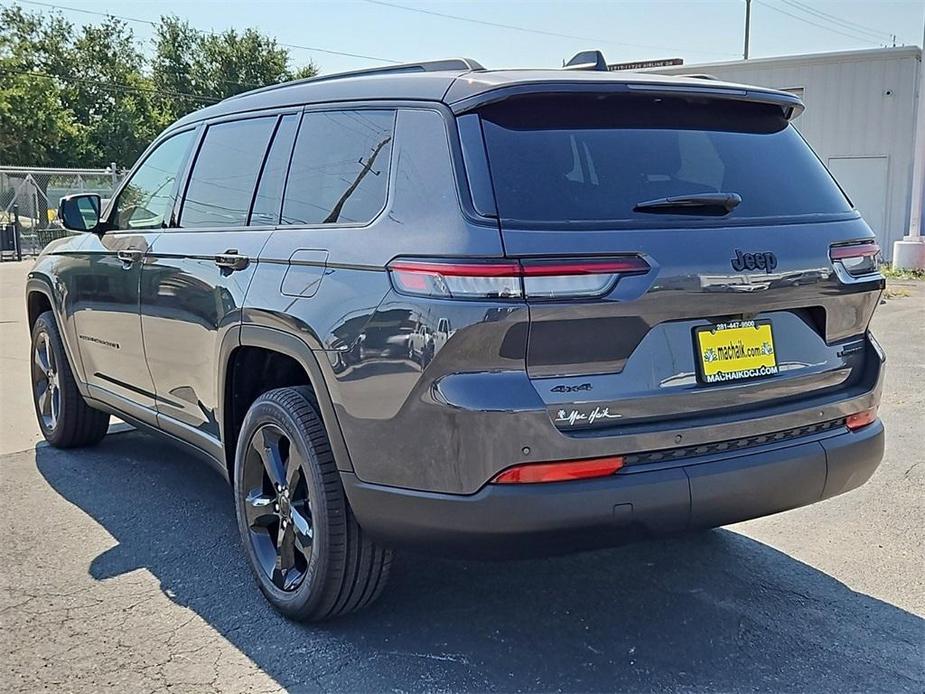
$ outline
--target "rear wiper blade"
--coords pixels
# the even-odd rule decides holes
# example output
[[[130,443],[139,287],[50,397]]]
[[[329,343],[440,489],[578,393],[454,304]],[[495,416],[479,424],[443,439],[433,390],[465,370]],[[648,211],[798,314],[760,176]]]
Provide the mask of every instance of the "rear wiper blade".
[[[736,193],[700,193],[684,195],[672,196],[637,203],[634,207],[635,212],[651,212],[685,214],[696,214],[711,213],[728,214],[742,202],[742,197]]]

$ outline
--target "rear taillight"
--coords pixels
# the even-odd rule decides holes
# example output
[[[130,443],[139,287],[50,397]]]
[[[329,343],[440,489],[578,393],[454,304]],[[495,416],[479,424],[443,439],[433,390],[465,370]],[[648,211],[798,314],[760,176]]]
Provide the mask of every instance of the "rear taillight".
[[[880,246],[876,242],[872,241],[856,242],[830,246],[830,257],[832,261],[840,263],[847,273],[852,276],[859,276],[875,272],[877,268],[876,259],[880,252]]]
[[[406,259],[398,259],[389,264],[388,268],[396,291],[408,294],[443,298],[560,299],[601,296],[610,291],[622,275],[644,274],[650,270],[649,264],[640,256],[625,256],[617,258],[595,259],[552,259],[521,261],[466,261],[462,262]]]
[[[877,419],[878,408],[874,407],[848,416],[846,419],[846,426],[850,431],[855,431],[871,424]]]
[[[438,262],[407,260],[395,260],[388,266],[389,272],[396,290],[407,294],[447,298],[521,298],[523,294],[519,273],[519,264],[515,262]]]
[[[525,296],[529,298],[568,298],[601,296],[611,290],[619,278],[624,275],[645,274],[651,267],[639,256],[628,256],[623,258],[604,260],[584,260],[564,261],[560,260],[544,261],[525,261],[521,264]]]
[[[623,467],[624,459],[620,456],[613,457],[544,463],[533,463],[517,465],[502,472],[492,479],[492,483],[499,484],[523,484],[557,482],[608,476],[613,474]]]

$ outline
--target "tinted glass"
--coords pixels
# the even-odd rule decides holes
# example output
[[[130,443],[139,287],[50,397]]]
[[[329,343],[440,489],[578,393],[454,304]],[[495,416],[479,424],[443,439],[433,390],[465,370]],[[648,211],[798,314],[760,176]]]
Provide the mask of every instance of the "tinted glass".
[[[111,219],[113,229],[155,229],[164,227],[169,221],[175,198],[174,189],[177,178],[186,160],[195,132],[191,130],[174,135],[157,146],[135,171],[130,180],[119,194]]]
[[[217,124],[209,127],[196,159],[183,203],[179,225],[184,228],[242,226],[246,224],[257,180],[270,138],[277,121],[277,117],[265,117]]]
[[[481,114],[500,216],[511,220],[556,221],[660,220],[668,224],[684,224],[696,210],[684,216],[633,211],[636,204],[670,196],[719,192],[738,193],[743,202],[715,223],[735,219],[849,212],[849,204],[821,163],[776,107],[755,104],[669,98],[638,98],[613,96],[526,99],[488,108]]]
[[[357,110],[351,111],[306,113],[303,118],[292,159],[284,201],[282,223],[289,224],[367,223],[383,209],[386,199],[394,119],[394,111]]]
[[[282,194],[299,117],[295,115],[287,115],[282,118],[275,135],[261,175],[250,220],[250,225],[278,225],[282,201]]]

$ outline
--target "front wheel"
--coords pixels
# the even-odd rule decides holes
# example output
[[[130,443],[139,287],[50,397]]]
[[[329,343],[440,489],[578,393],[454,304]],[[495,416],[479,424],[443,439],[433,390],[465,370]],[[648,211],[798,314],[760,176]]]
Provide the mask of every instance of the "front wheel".
[[[238,525],[249,562],[264,595],[284,616],[301,621],[317,621],[339,616],[367,606],[379,596],[388,578],[392,551],[373,542],[358,524],[347,502],[322,421],[316,411],[311,390],[304,387],[274,389],[257,398],[244,419],[237,446],[235,466],[235,496]]]
[[[92,445],[99,442],[107,433],[110,415],[90,407],[80,393],[70,367],[53,313],[47,310],[37,318],[32,331],[31,348],[32,352],[31,377],[34,404],[39,426],[44,437],[53,447],[66,448]]]

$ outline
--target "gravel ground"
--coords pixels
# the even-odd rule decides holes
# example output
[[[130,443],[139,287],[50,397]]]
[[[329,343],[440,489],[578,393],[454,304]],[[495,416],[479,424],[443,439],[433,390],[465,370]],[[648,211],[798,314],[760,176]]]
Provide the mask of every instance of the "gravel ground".
[[[95,449],[67,452],[37,444],[28,391],[19,384],[27,337],[21,312],[23,271],[0,266],[0,420],[0,489],[3,541],[0,553],[0,691],[62,690],[88,693],[116,687],[128,691],[461,691],[849,691],[922,692],[925,688],[925,455],[920,444],[925,416],[925,285],[908,283],[878,311],[874,330],[890,356],[883,416],[888,432],[886,458],[872,480],[858,491],[814,506],[696,536],[548,560],[508,563],[450,562],[403,553],[396,561],[392,584],[378,604],[364,613],[323,626],[289,624],[268,608],[254,585],[239,547],[229,489],[209,467],[178,449],[138,432],[113,434]]]

